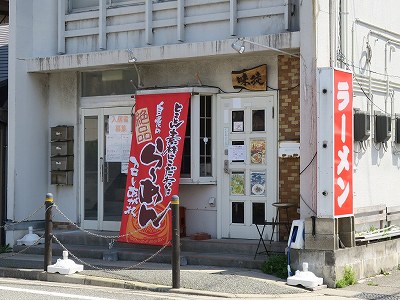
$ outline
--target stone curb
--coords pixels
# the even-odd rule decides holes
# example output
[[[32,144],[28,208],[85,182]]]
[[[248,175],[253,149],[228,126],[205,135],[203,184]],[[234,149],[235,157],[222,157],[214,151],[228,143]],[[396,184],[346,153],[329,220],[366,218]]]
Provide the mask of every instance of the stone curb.
[[[167,286],[148,283],[145,283],[108,278],[76,274],[66,275],[62,275],[55,273],[49,273],[40,270],[24,269],[2,268],[0,266],[0,276],[8,278],[18,278],[22,279],[43,281],[63,283],[87,285],[117,288],[139,290],[146,290],[156,292],[169,292],[194,295],[227,298],[236,298],[237,296],[232,294],[197,290],[183,288],[177,289]]]
[[[145,290],[155,292],[167,292],[192,295],[226,298],[232,298],[271,299],[288,298],[307,299],[320,296],[332,296],[348,298],[356,297],[361,292],[339,290],[335,289],[324,289],[313,292],[310,291],[306,293],[296,294],[273,294],[269,295],[251,294],[235,294],[198,290],[183,288],[175,289],[169,286],[125,280],[78,274],[64,275],[53,273],[48,273],[44,271],[36,269],[28,269],[8,268],[0,267],[0,276],[2,277],[53,282],[96,286],[137,290]]]

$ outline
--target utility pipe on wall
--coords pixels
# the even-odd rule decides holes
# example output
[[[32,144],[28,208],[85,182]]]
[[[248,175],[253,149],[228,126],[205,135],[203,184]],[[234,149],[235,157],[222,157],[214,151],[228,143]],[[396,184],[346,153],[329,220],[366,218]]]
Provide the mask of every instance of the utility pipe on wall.
[[[346,0],[340,0],[340,8],[339,12],[340,16],[340,42],[342,55],[344,56],[344,59],[347,59],[349,51],[348,46],[348,36],[347,32],[348,28],[348,14],[349,16],[348,7],[348,1]],[[342,63],[342,68],[346,68],[344,67]],[[353,68],[353,72],[354,74],[354,70]]]
[[[329,0],[329,31],[330,51],[330,67],[335,67],[336,59],[335,60],[336,46],[335,44],[336,40],[336,23],[335,19],[336,13],[336,1],[334,0]]]

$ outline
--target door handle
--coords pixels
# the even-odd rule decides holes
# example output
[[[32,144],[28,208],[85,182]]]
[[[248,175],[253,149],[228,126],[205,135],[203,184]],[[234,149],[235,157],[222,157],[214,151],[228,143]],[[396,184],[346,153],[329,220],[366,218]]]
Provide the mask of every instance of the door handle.
[[[100,157],[100,173],[101,181],[104,182],[104,161],[103,157]]]
[[[224,160],[224,173],[229,174],[229,160]]]
[[[109,181],[109,164],[110,163],[106,162],[105,173],[106,182],[108,183]]]

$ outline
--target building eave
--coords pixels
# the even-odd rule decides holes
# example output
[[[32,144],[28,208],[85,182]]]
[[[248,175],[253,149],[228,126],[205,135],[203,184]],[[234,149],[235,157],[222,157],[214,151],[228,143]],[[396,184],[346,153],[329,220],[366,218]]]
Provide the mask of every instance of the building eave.
[[[87,69],[91,69],[123,66],[128,64],[129,54],[126,48],[123,50],[114,50],[76,54],[60,55],[45,57],[27,58],[27,72],[46,72],[69,71]],[[143,48],[136,48],[132,49],[132,55],[137,58],[138,63],[148,63],[169,60],[183,60],[196,58],[238,54],[231,46],[237,39],[233,38],[224,40],[189,43],[147,47]],[[251,37],[245,37],[246,39],[262,45],[282,50],[298,50],[300,47],[300,36],[299,32],[286,32],[284,33]],[[257,45],[250,44],[246,46],[246,54],[257,52],[269,52],[273,51]]]

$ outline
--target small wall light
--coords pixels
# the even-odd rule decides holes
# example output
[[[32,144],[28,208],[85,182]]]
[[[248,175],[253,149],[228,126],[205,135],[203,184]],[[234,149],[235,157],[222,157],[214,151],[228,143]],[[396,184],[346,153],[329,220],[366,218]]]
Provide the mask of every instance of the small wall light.
[[[236,51],[241,54],[245,51],[245,48],[244,43],[242,39],[238,39],[238,40],[233,43],[232,43],[231,47]]]
[[[254,45],[259,46],[259,47],[275,51],[291,56],[296,57],[300,57],[299,55],[291,53],[272,47],[248,40],[242,37],[240,38],[239,38],[233,43],[232,43],[231,47],[239,53],[241,54],[244,53],[245,49],[244,43],[248,43]]]
[[[132,63],[133,64],[137,74],[138,80],[138,86],[139,88],[143,87],[143,84],[140,75],[140,73],[136,64],[137,60],[137,58],[133,55],[133,51],[130,49],[127,50],[128,54],[128,63]],[[135,86],[132,81],[131,80],[131,84],[133,84]]]

